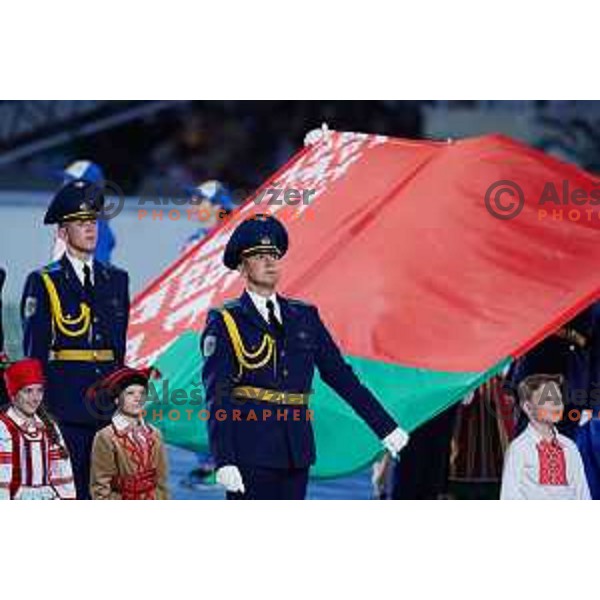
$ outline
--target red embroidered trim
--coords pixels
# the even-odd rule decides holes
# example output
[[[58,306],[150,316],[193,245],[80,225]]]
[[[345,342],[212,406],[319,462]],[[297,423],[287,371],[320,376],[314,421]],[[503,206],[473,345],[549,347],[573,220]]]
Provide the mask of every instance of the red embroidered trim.
[[[149,470],[137,472],[135,475],[125,475],[112,477],[112,487],[121,494],[123,500],[148,500],[155,499],[157,485],[158,481],[156,469],[147,469]]]
[[[12,474],[11,481],[9,485],[9,489],[10,497],[13,498],[21,485],[22,478],[20,461],[21,445],[21,437],[18,429],[15,423],[4,413],[0,413],[0,419],[6,426],[11,436],[12,444]]]
[[[553,441],[542,440],[537,445],[539,461],[539,483],[542,485],[567,485],[566,468],[566,462],[564,450],[555,438]]]
[[[25,454],[26,474],[24,485],[31,487],[33,484],[33,469],[32,454],[31,443],[26,437],[24,440],[25,444],[24,445]]]
[[[61,478],[51,479],[51,485],[62,485],[73,482],[75,480],[71,477],[67,477],[65,478]]]
[[[154,499],[157,485],[157,472],[153,464],[154,455],[153,451],[157,441],[155,433],[150,427],[144,424],[135,434],[129,430],[120,432],[112,425],[117,440],[135,465],[135,473],[131,475],[124,475],[113,478],[113,485],[122,495],[123,499],[137,499],[141,500]]]
[[[41,441],[42,463],[42,481],[49,484],[49,451],[48,449],[49,441],[47,438],[47,434],[46,430],[44,430]]]

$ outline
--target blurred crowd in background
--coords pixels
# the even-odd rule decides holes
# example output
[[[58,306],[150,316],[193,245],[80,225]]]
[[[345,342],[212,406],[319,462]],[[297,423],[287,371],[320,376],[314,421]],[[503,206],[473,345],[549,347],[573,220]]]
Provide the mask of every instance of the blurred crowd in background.
[[[73,157],[86,157],[102,165],[109,179],[118,183],[126,194],[136,194],[161,187],[176,188],[182,185],[194,185],[206,179],[217,179],[231,188],[254,189],[271,173],[301,147],[303,138],[308,129],[319,126],[324,120],[339,130],[374,132],[403,137],[418,137],[421,132],[421,106],[419,102],[386,101],[194,101],[190,102],[175,102],[154,113],[87,135],[78,136],[67,143],[26,158],[18,163],[18,180],[26,172],[31,179],[42,179],[49,166],[61,168]]]
[[[65,118],[43,123],[45,106],[37,106],[31,136],[12,135],[0,140],[0,189],[43,188],[49,170],[61,169],[74,158],[87,158],[102,165],[108,178],[118,184],[127,195],[198,184],[207,179],[222,181],[229,189],[254,189],[300,148],[305,132],[326,122],[334,129],[384,134],[397,137],[459,137],[497,131],[513,135],[592,170],[600,170],[600,109],[595,103],[576,101],[219,101],[174,101],[157,103],[98,102],[86,117],[72,116],[64,109]],[[6,160],[2,152],[30,139],[44,142]],[[0,102],[0,132],[12,129],[12,123],[2,124],[4,102]],[[20,118],[34,120],[31,114],[23,113]],[[60,140],[53,141],[51,135],[60,132]]]
[[[178,189],[182,185],[197,185],[207,179],[217,179],[231,189],[254,189],[298,150],[307,131],[326,121],[334,129],[412,138],[474,135],[495,131],[516,135],[535,145],[592,170],[600,170],[600,111],[596,103],[572,101],[501,101],[248,101],[179,101],[155,103],[102,102],[90,107],[88,116],[72,115],[63,108],[64,118],[48,118],[49,103],[33,102],[31,111],[13,115],[13,120],[32,120],[31,135],[0,135],[0,189],[43,188],[50,170],[62,169],[74,157],[85,157],[102,165],[108,178],[118,184],[126,194],[136,194],[161,187]],[[0,131],[19,130],[11,122],[2,123],[9,107],[0,101]],[[33,140],[31,148],[10,157],[10,149]]]

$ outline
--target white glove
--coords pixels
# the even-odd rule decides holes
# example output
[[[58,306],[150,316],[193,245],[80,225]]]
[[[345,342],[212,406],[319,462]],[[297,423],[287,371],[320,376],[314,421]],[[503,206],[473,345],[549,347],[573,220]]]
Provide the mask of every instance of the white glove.
[[[579,420],[579,426],[581,427],[583,426],[592,419],[593,414],[593,410],[586,409],[581,412],[580,422]]]
[[[328,127],[327,123],[323,123],[321,128],[314,129],[310,131],[305,135],[304,142],[304,146],[312,146],[317,144],[323,141],[330,141],[331,133]]]
[[[380,461],[374,462],[372,466],[371,481],[373,492],[376,497],[380,497],[385,490],[385,486],[390,459],[390,455],[386,453]]]
[[[228,492],[236,492],[245,493],[245,489],[241,474],[238,468],[233,465],[225,465],[216,471],[216,482],[223,485]]]
[[[473,401],[475,396],[475,392],[473,391],[468,394],[462,399],[461,404],[464,406],[469,406]]]
[[[393,458],[397,458],[400,452],[406,445],[409,439],[409,434],[399,427],[398,427],[385,437],[382,441],[384,446],[392,456]]]

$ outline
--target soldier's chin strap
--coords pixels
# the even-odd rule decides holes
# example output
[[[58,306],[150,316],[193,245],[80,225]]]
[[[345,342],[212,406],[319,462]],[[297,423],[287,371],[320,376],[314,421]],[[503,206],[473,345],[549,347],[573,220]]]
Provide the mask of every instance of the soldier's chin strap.
[[[274,350],[276,342],[274,338],[269,334],[265,333],[257,350],[253,352],[248,351],[245,347],[236,323],[230,312],[226,309],[222,309],[221,313],[239,366],[238,377],[242,374],[243,369],[254,370],[264,367],[273,357],[275,362],[275,355]]]
[[[80,313],[78,317],[70,319],[64,316],[59,296],[55,286],[51,278],[48,273],[43,272],[41,275],[48,294],[53,319],[53,323],[66,337],[77,337],[83,335],[88,331],[91,320],[91,309],[85,302],[80,302]]]

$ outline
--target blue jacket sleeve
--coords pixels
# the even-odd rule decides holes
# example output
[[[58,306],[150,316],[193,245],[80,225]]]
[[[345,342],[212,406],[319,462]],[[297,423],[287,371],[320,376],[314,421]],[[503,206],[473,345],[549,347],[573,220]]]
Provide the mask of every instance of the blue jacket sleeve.
[[[317,331],[316,363],[323,381],[341,396],[369,426],[379,438],[384,438],[396,428],[397,424],[393,418],[384,408],[369,389],[362,384],[352,368],[344,359],[337,345],[321,320],[318,310],[314,307]]]
[[[21,301],[20,312],[23,331],[23,355],[30,358],[37,358],[45,364],[47,363],[52,342],[52,335],[51,312],[47,293],[42,282],[41,275],[37,272],[32,272],[27,278]]]
[[[236,458],[231,420],[231,415],[225,413],[225,418],[219,419],[224,413],[219,411],[227,408],[232,389],[235,384],[236,362],[228,335],[219,311],[212,310],[208,312],[207,321],[201,340],[201,349],[204,359],[202,370],[202,377],[205,390],[207,406],[210,414],[208,422],[208,429],[211,451],[218,467],[230,464],[236,464]]]
[[[122,289],[123,307],[124,315],[117,334],[116,347],[116,356],[118,364],[125,364],[127,333],[129,318],[130,307],[129,284],[129,276],[127,272],[123,271],[122,274]]]

